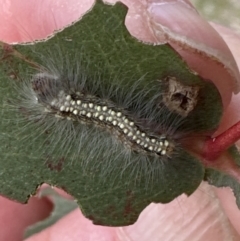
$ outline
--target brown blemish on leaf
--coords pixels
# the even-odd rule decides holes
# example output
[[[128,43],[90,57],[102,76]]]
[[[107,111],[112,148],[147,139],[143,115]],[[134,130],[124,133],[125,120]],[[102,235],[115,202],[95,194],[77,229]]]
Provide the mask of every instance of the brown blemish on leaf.
[[[50,170],[59,172],[62,171],[63,167],[63,166],[65,159],[64,157],[59,158],[57,162],[53,161],[52,160],[49,156],[46,161],[46,164],[47,166]]]
[[[125,207],[124,212],[124,214],[123,214],[125,217],[130,215],[130,213],[131,215],[133,211],[132,207],[133,199],[133,195],[132,191],[127,191],[126,195],[127,195]]]
[[[172,77],[168,76],[165,80],[167,87],[165,92],[163,95],[163,101],[166,106],[169,110],[173,111],[182,116],[185,117],[194,109],[198,101],[199,86],[188,86],[184,85],[174,77]]]
[[[13,47],[12,46],[5,43],[3,43],[1,42],[0,44],[2,48],[2,51],[0,60],[2,61],[4,60],[11,55],[14,51]]]

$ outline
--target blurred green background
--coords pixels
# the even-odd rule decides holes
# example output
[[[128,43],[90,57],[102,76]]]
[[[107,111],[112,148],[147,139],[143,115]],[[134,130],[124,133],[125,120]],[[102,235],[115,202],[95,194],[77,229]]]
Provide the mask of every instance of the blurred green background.
[[[198,10],[200,14],[209,20],[223,25],[234,29],[239,33],[240,33],[240,0],[190,0],[192,3]]]

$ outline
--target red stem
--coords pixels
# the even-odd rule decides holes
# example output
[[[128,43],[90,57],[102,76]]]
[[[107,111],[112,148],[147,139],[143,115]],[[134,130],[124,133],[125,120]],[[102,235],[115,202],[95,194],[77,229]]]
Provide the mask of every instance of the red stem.
[[[205,143],[204,150],[203,154],[204,158],[210,161],[214,160],[218,157],[219,157],[221,153],[222,153],[226,150],[237,141],[240,140],[240,121],[238,122],[223,133],[218,136],[214,138],[208,139]]]

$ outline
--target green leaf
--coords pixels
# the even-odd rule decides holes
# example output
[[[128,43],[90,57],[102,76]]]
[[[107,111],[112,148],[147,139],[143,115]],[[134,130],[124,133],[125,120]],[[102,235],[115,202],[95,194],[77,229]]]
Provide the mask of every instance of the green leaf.
[[[205,173],[205,177],[204,179],[211,185],[218,187],[230,187],[233,191],[234,194],[236,198],[236,202],[239,209],[240,209],[240,195],[239,197],[240,189],[240,184],[238,180],[225,171],[215,169],[211,168],[207,168]],[[229,154],[234,161],[236,165],[235,168],[239,169],[240,167],[240,154],[236,146],[232,146],[228,151]]]
[[[239,168],[240,166],[240,154],[238,149],[236,145],[234,145],[228,149],[228,152],[233,159],[235,163]]]
[[[52,38],[44,42],[39,42],[32,45],[16,45],[12,50],[1,48],[2,63],[0,69],[1,78],[0,89],[1,117],[0,128],[1,132],[0,143],[0,193],[18,201],[25,202],[30,193],[33,193],[37,186],[43,182],[63,188],[77,199],[82,212],[96,224],[115,226],[129,225],[135,222],[143,209],[152,202],[167,203],[183,193],[189,195],[197,188],[204,176],[204,169],[199,161],[181,148],[177,148],[177,152],[171,159],[159,160],[158,167],[156,171],[152,162],[141,165],[135,162],[129,165],[129,160],[105,160],[105,152],[111,151],[111,145],[101,152],[97,159],[92,158],[90,167],[85,167],[82,163],[90,156],[86,150],[76,157],[78,141],[64,153],[69,140],[66,136],[67,132],[60,131],[53,128],[41,129],[36,121],[31,124],[23,122],[24,110],[13,111],[8,103],[18,102],[19,87],[29,79],[29,75],[38,72],[38,65],[51,67],[51,63],[64,68],[75,66],[79,63],[87,70],[88,79],[97,78],[101,79],[101,89],[108,85],[120,83],[120,89],[127,93],[132,85],[138,81],[141,93],[150,92],[142,101],[146,103],[151,102],[153,96],[159,95],[159,103],[165,86],[158,82],[168,76],[174,76],[184,85],[199,86],[198,102],[194,110],[184,119],[166,108],[166,115],[159,120],[156,116],[156,121],[166,123],[170,128],[176,119],[180,121],[179,132],[212,131],[217,127],[222,113],[221,98],[214,85],[189,71],[188,67],[175,51],[168,45],[153,46],[148,44],[144,44],[131,37],[124,25],[127,8],[119,3],[112,6],[104,5],[101,1],[97,1],[93,9],[78,22],[58,33]],[[106,175],[105,169],[110,169],[111,175]],[[121,149],[116,149],[116,154],[121,153]],[[54,144],[54,137],[58,145]],[[118,99],[118,94],[113,98]]]
[[[37,233],[38,233],[54,224],[60,219],[78,207],[77,203],[71,200],[69,200],[61,196],[51,188],[47,188],[45,189],[44,189],[39,193],[40,197],[44,197],[48,196],[52,200],[54,207],[49,217],[28,227],[25,231],[24,236],[25,239]]]
[[[236,202],[239,209],[240,207],[240,200],[239,196],[240,188],[239,182],[233,177],[231,175],[227,174],[215,169],[207,168],[209,169],[206,169],[205,179],[209,184],[214,186],[217,187],[230,187],[233,191],[234,194],[236,198]]]

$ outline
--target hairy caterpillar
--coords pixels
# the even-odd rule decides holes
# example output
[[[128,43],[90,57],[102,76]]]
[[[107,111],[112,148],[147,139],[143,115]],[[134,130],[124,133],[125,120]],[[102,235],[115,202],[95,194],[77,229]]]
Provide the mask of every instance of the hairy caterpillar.
[[[103,130],[106,130],[122,142],[124,148],[128,148],[138,153],[143,153],[147,155],[160,155],[158,156],[170,155],[173,144],[168,141],[164,134],[162,135],[155,135],[148,130],[144,130],[140,125],[137,120],[134,120],[134,116],[129,113],[112,102],[100,99],[102,98],[84,92],[84,87],[77,89],[71,81],[65,86],[66,83],[62,83],[62,80],[54,76],[40,74],[33,77],[32,84],[32,88],[36,95],[36,99],[39,104],[46,107],[46,111],[60,118],[65,118],[71,121],[76,121],[83,125],[87,125],[95,127],[99,127]]]

